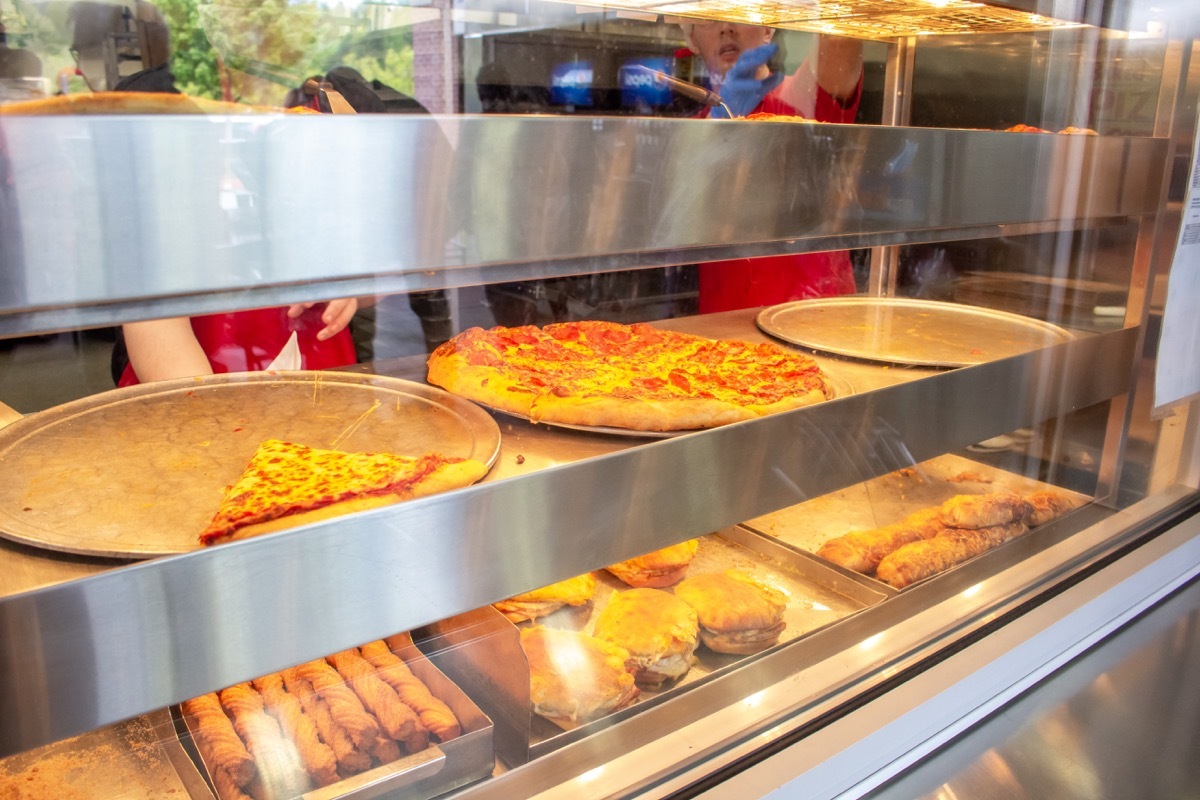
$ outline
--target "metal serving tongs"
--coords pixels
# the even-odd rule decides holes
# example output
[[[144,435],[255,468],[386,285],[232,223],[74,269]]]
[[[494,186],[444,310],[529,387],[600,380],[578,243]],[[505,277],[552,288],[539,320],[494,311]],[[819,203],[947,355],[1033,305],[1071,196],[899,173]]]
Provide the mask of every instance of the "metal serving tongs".
[[[688,98],[712,107],[721,106],[725,111],[731,120],[735,116],[721,98],[719,94],[703,87],[679,79],[644,65],[635,65],[653,75],[657,80],[662,82],[668,86],[674,91]]]

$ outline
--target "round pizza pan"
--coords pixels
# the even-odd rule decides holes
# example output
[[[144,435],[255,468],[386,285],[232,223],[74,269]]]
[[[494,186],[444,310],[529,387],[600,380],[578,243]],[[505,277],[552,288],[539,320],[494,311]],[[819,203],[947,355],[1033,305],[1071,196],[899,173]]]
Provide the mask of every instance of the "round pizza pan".
[[[1009,312],[947,302],[913,299],[852,296],[796,301],[763,309],[755,320],[763,332],[793,344],[831,354],[893,364],[953,368],[973,365],[999,359],[1075,339],[1073,334],[1059,326]]]
[[[493,417],[475,404],[424,384],[370,374],[300,371],[239,373],[175,380],[113,390],[24,417],[0,430],[0,459],[6,479],[0,483],[0,536],[26,544],[63,552],[121,558],[145,558],[199,549],[197,536],[216,511],[226,487],[238,478],[261,441],[276,438],[317,448],[412,455],[433,451],[493,464],[500,450],[500,430]]]
[[[494,412],[535,424],[568,430],[609,435],[654,439],[664,439],[697,432],[705,429],[690,429],[663,431],[641,430],[604,426],[591,426],[540,420],[535,422],[526,416],[484,404],[479,404]],[[850,382],[844,377],[822,367],[821,369],[832,391],[832,399],[851,395],[854,391]]]

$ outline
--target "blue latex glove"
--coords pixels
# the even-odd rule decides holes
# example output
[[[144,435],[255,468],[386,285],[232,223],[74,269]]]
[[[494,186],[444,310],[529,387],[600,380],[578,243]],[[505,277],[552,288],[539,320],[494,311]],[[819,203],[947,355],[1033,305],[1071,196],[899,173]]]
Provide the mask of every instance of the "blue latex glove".
[[[784,76],[780,73],[773,73],[760,80],[755,76],[760,67],[768,62],[778,49],[776,44],[768,43],[742,53],[726,75],[720,91],[721,98],[734,117],[745,116],[750,113],[762,102],[763,98],[781,82]],[[723,106],[715,106],[710,113],[710,118],[730,118]]]

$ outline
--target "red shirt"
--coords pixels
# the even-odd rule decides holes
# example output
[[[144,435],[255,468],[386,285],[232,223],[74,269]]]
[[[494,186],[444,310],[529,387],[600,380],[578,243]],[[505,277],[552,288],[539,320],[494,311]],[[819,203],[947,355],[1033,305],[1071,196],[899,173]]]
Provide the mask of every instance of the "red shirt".
[[[855,293],[856,289],[851,261],[846,251],[773,256],[703,263],[699,265],[698,312],[706,313],[777,304],[794,300]],[[817,121],[847,123],[855,120],[861,95],[861,79],[859,88],[848,103],[842,104],[822,89],[817,88],[814,115]],[[785,102],[772,92],[751,112],[793,116],[801,116],[794,107]],[[701,116],[707,116],[709,109],[705,108]]]
[[[344,366],[356,363],[354,344],[347,328],[325,341],[318,341],[316,335],[325,325],[320,318],[325,306],[320,303],[293,320],[287,317],[287,307],[270,308],[192,317],[191,327],[215,374],[264,370],[279,355],[294,329],[296,333],[301,356],[301,369],[316,370]],[[140,382],[129,364],[121,376],[118,386],[134,385]]]

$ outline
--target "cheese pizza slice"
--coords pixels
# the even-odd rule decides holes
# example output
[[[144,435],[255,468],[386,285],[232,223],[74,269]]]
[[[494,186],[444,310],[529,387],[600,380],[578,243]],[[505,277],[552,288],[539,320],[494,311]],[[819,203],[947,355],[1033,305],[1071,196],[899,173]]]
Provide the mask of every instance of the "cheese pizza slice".
[[[229,539],[245,538],[318,520],[470,485],[484,476],[489,468],[480,461],[427,453],[413,457],[383,453],[355,453],[318,449],[279,440],[267,440],[260,445],[240,478],[226,490],[225,496],[213,519],[198,537],[205,546]]]

